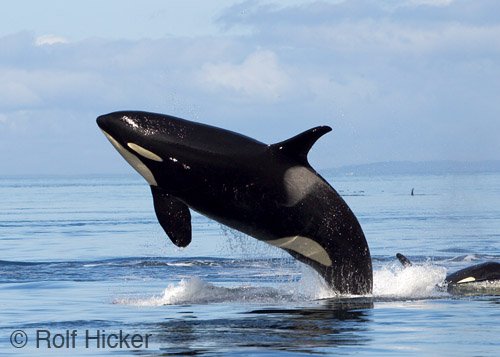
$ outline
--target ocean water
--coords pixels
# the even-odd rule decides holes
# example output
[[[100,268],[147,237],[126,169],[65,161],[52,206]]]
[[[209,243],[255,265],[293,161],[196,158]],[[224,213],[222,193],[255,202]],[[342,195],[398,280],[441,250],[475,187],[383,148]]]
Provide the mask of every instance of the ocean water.
[[[177,249],[164,234],[155,218],[148,186],[139,177],[0,177],[0,355],[215,355],[294,355],[453,356],[498,356],[500,352],[500,289],[487,289],[452,295],[438,288],[447,273],[488,260],[500,261],[500,174],[453,175],[327,177],[328,181],[340,192],[359,218],[370,246],[374,264],[374,294],[367,297],[334,296],[311,269],[295,261],[278,249],[226,228],[197,214],[193,214],[193,241],[188,248]],[[403,270],[395,258],[397,251],[407,255],[416,264]]]

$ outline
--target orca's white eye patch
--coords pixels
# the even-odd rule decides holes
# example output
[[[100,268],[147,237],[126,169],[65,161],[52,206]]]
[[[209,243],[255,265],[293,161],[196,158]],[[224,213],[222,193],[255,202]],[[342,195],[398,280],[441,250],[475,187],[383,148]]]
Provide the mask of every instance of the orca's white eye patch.
[[[146,149],[136,144],[132,143],[127,143],[127,146],[138,154],[148,159],[159,162],[163,162],[163,159],[159,156],[149,150]]]
[[[466,278],[465,278],[457,282],[457,284],[461,284],[470,282],[474,282],[476,279],[473,277],[468,277]]]

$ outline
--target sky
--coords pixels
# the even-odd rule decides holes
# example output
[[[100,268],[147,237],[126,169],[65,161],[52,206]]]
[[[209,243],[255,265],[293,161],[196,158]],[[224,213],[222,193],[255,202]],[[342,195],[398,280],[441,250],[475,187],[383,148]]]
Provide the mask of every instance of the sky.
[[[100,174],[128,173],[132,171],[96,127],[95,118],[100,114],[127,109],[159,112],[230,129],[269,143],[281,141],[317,125],[330,125],[334,130],[319,140],[310,153],[310,163],[318,169],[384,161],[416,161],[439,160],[473,161],[500,160],[500,2],[495,0],[425,0],[247,1],[73,0],[5,0],[0,13],[0,175]]]

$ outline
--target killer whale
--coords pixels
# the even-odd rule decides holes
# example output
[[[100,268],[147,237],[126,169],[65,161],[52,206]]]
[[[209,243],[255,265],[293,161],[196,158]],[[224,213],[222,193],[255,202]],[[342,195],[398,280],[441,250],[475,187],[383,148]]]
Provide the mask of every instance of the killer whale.
[[[448,290],[452,290],[461,285],[489,281],[489,282],[500,281],[500,263],[494,262],[485,262],[483,263],[477,264],[457,271],[446,276],[445,281]],[[405,268],[413,265],[411,261],[401,253],[397,253],[396,257]]]
[[[331,288],[342,294],[364,295],[372,293],[373,283],[372,264],[369,249],[362,229],[355,215],[334,188],[311,167],[307,159],[308,152],[317,140],[332,129],[327,126],[315,127],[284,141],[269,145],[231,131],[162,114],[137,111],[120,111],[97,117],[97,124],[112,144],[132,167],[142,175],[151,187],[154,207],[159,223],[175,245],[185,247],[190,243],[192,234],[190,208],[225,225],[285,250],[296,259],[311,266],[324,278]]]

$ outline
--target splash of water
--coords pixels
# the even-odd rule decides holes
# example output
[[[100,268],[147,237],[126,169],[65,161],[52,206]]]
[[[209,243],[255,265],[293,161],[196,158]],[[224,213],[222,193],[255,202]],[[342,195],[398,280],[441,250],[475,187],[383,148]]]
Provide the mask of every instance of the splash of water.
[[[141,306],[154,306],[171,305],[194,304],[200,304],[228,302],[269,303],[276,302],[286,297],[283,293],[277,289],[270,287],[261,287],[247,286],[231,287],[217,286],[207,282],[195,276],[187,279],[183,279],[177,283],[168,285],[162,295],[141,299],[127,299],[116,300],[114,303]]]
[[[444,293],[437,287],[444,282],[446,275],[446,268],[436,266],[429,264],[415,265],[405,268],[402,267],[386,266],[378,270],[374,271],[374,282],[373,297],[387,297],[399,299],[406,298],[425,298],[441,296]]]
[[[337,298],[341,296],[330,289],[321,277],[309,267],[303,266],[300,280],[282,283],[275,287],[252,285],[226,287],[212,284],[197,277],[186,278],[176,283],[169,284],[161,295],[139,299],[126,299],[116,300],[114,303],[141,306],[153,306],[191,304],[224,303],[236,302],[241,303],[265,303],[306,302],[321,299]],[[385,266],[378,270],[374,271],[374,285],[373,298],[410,299],[439,297],[446,293],[439,289],[438,285],[443,284],[447,269],[429,264],[404,268],[392,265]]]

